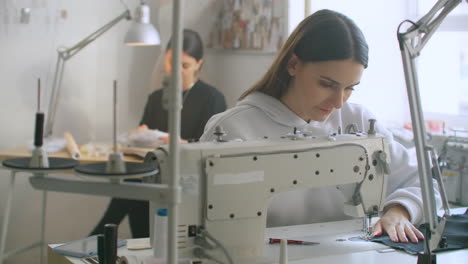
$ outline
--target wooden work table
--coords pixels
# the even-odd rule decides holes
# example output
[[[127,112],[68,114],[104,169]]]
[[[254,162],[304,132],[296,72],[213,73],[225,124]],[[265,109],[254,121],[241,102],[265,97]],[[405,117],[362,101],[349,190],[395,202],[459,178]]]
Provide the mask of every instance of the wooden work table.
[[[0,151],[0,161],[8,159],[26,157],[31,157],[31,151],[27,147],[23,146],[23,147],[14,148]],[[124,156],[125,161],[130,162],[142,162],[143,158],[137,155],[131,154],[132,153],[137,153],[141,154],[152,150],[153,149],[139,148],[121,148],[125,155]],[[107,161],[107,157],[102,156],[96,157],[95,156],[91,157],[84,155],[83,154],[79,160],[81,164],[83,164]],[[49,157],[62,158],[71,158],[70,154],[66,151],[59,151],[61,152],[49,153]]]

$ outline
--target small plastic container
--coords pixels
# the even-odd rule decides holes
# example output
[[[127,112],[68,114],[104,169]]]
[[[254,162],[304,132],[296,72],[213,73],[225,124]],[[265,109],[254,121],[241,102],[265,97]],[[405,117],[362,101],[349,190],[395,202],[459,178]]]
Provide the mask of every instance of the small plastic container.
[[[153,246],[152,244],[153,250],[153,254],[155,258],[166,259],[167,253],[167,236],[168,222],[167,209],[163,208],[156,211],[156,215],[154,219],[155,222],[154,227]]]

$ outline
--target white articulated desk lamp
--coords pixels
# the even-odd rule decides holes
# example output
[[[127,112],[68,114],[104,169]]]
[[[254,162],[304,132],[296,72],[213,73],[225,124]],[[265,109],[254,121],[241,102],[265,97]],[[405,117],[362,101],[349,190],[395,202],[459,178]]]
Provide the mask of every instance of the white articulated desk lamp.
[[[75,55],[89,44],[106,32],[123,19],[132,20],[131,11],[127,8],[124,12],[73,46],[68,48],[61,48],[57,49],[58,55],[54,77],[50,96],[46,122],[45,124],[44,137],[49,139],[52,134],[55,116],[60,95],[60,91],[63,74],[66,61]],[[133,46],[137,46],[160,45],[160,39],[159,34],[155,27],[150,22],[150,8],[142,1],[140,6],[137,7],[132,25],[126,35],[124,42],[128,45]]]
[[[412,25],[405,31],[401,33],[399,27],[397,34],[403,63],[408,96],[411,113],[411,117],[420,178],[425,219],[428,231],[426,235],[424,253],[418,255],[418,263],[436,263],[436,257],[432,252],[438,245],[445,227],[446,216],[450,216],[450,212],[447,198],[441,178],[434,149],[426,141],[426,133],[424,125],[424,119],[419,92],[417,73],[414,60],[419,56],[421,51],[446,17],[456,6],[460,4],[463,0],[438,0],[428,13],[415,22],[408,20],[403,21],[400,25],[407,21]],[[434,189],[432,181],[433,173],[439,185],[445,213],[440,222],[437,217],[437,210],[434,195]],[[431,167],[431,160],[433,164],[434,168]]]

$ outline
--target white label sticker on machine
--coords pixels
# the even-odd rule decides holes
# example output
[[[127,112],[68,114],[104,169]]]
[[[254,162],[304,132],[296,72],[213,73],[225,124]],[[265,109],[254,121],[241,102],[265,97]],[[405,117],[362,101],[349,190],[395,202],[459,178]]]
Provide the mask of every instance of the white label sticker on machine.
[[[264,181],[264,171],[249,171],[251,172],[239,173],[231,173],[215,174],[213,177],[213,185],[239,184],[251,183],[256,182],[260,182]]]

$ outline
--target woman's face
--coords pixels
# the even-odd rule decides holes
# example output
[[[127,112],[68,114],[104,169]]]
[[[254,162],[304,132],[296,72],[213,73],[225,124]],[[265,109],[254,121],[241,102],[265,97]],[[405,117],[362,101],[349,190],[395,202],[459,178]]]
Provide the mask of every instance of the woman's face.
[[[353,60],[341,60],[305,63],[299,60],[294,54],[288,65],[288,71],[292,78],[287,91],[281,99],[283,103],[299,116],[308,122],[312,120],[317,121],[324,121],[335,109],[339,109],[349,98],[355,86],[359,84],[364,69],[363,65]]]
[[[181,67],[183,87],[183,91],[189,89],[197,80],[196,72],[200,69],[203,62],[203,58],[198,61],[193,57],[182,51],[182,58]],[[172,51],[170,49],[166,51],[165,64],[165,70],[167,75],[171,74]]]

